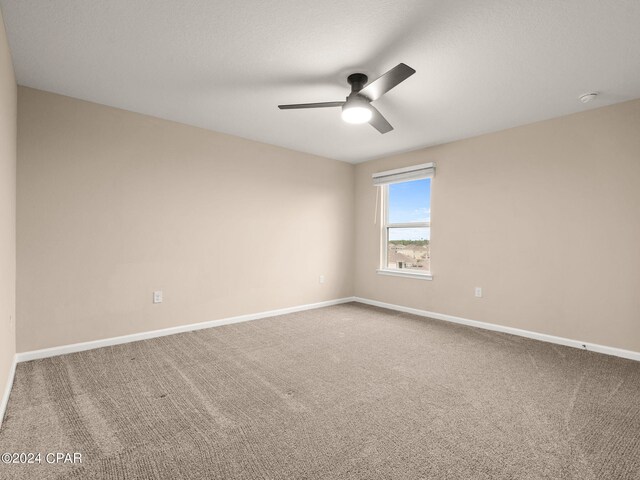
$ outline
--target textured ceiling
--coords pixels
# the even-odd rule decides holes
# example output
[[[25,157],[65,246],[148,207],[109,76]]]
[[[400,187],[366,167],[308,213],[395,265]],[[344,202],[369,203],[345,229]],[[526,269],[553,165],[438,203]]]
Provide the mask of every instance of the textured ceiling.
[[[19,84],[346,161],[357,162],[640,97],[640,1],[636,0],[375,0],[284,0],[272,1],[250,0],[222,1],[200,0],[0,0]],[[339,109],[279,111],[276,104],[341,100],[348,94],[347,75],[358,70],[374,78],[401,61],[413,67],[418,73],[375,103],[396,129],[382,136],[369,125],[349,125],[341,121]],[[585,105],[576,100],[580,94],[595,90],[602,93],[594,102]]]

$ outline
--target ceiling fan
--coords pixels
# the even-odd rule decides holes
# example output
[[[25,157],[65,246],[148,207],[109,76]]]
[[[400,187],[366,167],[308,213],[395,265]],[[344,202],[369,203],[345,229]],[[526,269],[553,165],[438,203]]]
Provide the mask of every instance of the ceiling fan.
[[[372,82],[367,84],[368,77],[361,73],[355,73],[348,76],[347,81],[351,86],[351,92],[344,101],[280,105],[277,107],[284,110],[291,109],[321,108],[330,107],[342,107],[342,118],[345,122],[359,124],[368,122],[382,134],[394,130],[391,125],[371,103],[415,73],[414,69],[403,63],[400,63]]]

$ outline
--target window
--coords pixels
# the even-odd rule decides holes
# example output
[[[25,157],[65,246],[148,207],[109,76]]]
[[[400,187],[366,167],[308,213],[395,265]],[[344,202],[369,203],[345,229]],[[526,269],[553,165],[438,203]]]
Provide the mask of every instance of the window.
[[[424,165],[374,174],[374,184],[380,188],[382,209],[380,266],[379,273],[418,277],[427,279],[431,278],[430,262],[431,258],[430,246],[431,220],[431,185],[434,168],[433,163]]]

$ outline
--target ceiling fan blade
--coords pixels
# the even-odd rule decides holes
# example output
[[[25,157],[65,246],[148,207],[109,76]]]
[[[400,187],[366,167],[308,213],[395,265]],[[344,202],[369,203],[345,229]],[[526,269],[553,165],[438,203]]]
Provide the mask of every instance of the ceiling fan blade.
[[[403,63],[400,63],[375,80],[371,82],[359,91],[358,94],[367,98],[371,101],[377,100],[379,98],[384,94],[414,74],[417,71]]]
[[[317,108],[336,107],[340,107],[346,102],[342,101],[338,101],[334,102],[326,102],[314,103],[298,104],[278,105],[278,109],[298,109]]]
[[[394,129],[391,125],[377,109],[370,105],[372,113],[372,117],[368,122],[382,134],[387,133]]]

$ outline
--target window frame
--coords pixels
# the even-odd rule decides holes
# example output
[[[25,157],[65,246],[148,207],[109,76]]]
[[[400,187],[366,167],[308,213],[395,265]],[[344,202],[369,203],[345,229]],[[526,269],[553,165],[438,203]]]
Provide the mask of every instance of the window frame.
[[[420,272],[409,269],[394,269],[388,267],[388,246],[389,230],[392,228],[427,228],[431,229],[431,215],[429,215],[429,221],[425,222],[388,223],[389,215],[388,209],[389,205],[389,186],[393,183],[381,185],[381,201],[380,257],[379,267],[377,273],[383,275],[397,276],[427,280],[432,280],[431,263],[429,264],[430,268],[429,272]],[[394,183],[406,183],[413,180],[405,180],[407,181],[393,182]],[[433,176],[429,176],[431,182],[431,186],[433,181]],[[431,245],[430,239],[428,244]]]

